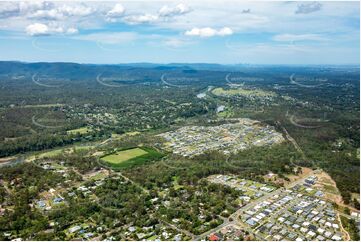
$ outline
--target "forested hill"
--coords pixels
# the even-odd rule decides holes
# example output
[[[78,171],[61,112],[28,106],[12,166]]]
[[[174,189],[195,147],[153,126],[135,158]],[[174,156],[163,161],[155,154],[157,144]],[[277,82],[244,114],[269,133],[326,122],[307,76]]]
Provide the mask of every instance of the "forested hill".
[[[99,73],[115,73],[125,71],[152,71],[157,72],[161,71],[194,70],[192,71],[201,70],[226,70],[231,68],[216,64],[169,64],[163,65],[143,63],[125,64],[103,65],[68,63],[62,62],[48,63],[46,62],[30,63],[11,61],[0,61],[0,76],[11,74],[24,75],[29,75],[29,73],[35,73],[43,75],[49,75],[56,76],[60,75],[64,78],[72,78],[76,79],[77,77],[82,78],[92,77]]]

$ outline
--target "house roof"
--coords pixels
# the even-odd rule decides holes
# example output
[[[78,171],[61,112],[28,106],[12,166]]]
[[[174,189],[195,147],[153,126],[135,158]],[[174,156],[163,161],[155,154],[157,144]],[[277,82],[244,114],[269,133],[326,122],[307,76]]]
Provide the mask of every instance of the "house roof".
[[[211,234],[213,235],[210,235],[209,240],[212,241],[220,241],[218,240],[222,239],[215,234]]]

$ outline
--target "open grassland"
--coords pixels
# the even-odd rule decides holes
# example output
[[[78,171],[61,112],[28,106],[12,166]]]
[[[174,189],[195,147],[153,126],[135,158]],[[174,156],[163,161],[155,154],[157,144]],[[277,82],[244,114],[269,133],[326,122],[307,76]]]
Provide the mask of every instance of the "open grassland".
[[[217,96],[255,96],[259,97],[276,96],[276,93],[259,89],[243,89],[245,88],[230,89],[216,88],[212,90],[212,93]]]
[[[139,148],[132,148],[134,149],[125,150],[118,152],[114,154],[103,157],[102,159],[107,162],[113,164],[118,164],[130,159],[147,154],[148,152],[145,151]]]
[[[162,154],[150,148],[149,148],[144,147],[140,148],[136,147],[138,148],[134,148],[118,151],[113,154],[107,155],[101,158],[101,161],[107,165],[114,169],[118,169],[127,168],[137,165],[140,165],[148,161],[161,158]]]
[[[141,134],[140,132],[136,131],[132,132],[128,132],[123,134],[117,134],[113,133],[111,134],[111,138],[115,140],[119,140],[123,138],[131,136],[135,136]]]
[[[91,131],[88,127],[83,127],[81,128],[70,130],[67,131],[68,134],[77,134],[77,133],[81,134],[85,134]]]
[[[64,152],[64,149],[57,149],[53,150],[43,153],[39,155],[39,158],[50,158],[56,156],[57,156]]]
[[[42,153],[39,154],[39,158],[51,158],[59,155],[65,153],[70,153],[74,152],[87,151],[95,147],[93,146],[88,145],[88,146],[75,145],[66,148],[56,149],[52,150]]]

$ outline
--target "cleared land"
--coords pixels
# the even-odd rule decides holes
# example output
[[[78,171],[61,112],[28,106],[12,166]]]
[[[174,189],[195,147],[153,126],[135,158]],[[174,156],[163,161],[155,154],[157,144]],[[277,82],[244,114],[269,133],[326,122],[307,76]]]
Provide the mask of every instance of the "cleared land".
[[[113,154],[107,155],[102,157],[101,160],[102,161],[107,165],[114,169],[125,168],[132,167],[132,166],[144,164],[146,162],[155,159],[161,158],[163,155],[156,151],[150,148],[142,147],[144,148],[133,148],[119,151]]]
[[[45,157],[49,158],[60,155],[61,154],[64,152],[64,149],[55,149],[57,150],[52,150],[41,154],[40,153],[39,158],[45,158]]]
[[[103,160],[109,163],[116,164],[118,164],[130,159],[144,155],[149,153],[139,148],[132,148],[134,149],[124,150],[111,155],[106,156],[102,158]]]
[[[72,146],[64,148],[51,150],[43,153],[39,154],[39,158],[49,158],[57,156],[63,153],[69,153],[77,151],[84,151],[89,150],[95,146],[85,146],[75,145],[73,146]]]
[[[88,127],[83,127],[81,128],[70,130],[67,131],[68,134],[77,134],[77,133],[81,134],[85,134],[91,131]]]
[[[157,135],[164,138],[163,149],[173,153],[187,157],[193,157],[204,153],[209,150],[219,150],[225,154],[236,153],[241,150],[247,149],[253,146],[263,146],[276,144],[284,141],[282,134],[277,132],[273,126],[265,125],[258,121],[245,118],[241,119],[228,119],[229,123],[223,124],[216,126],[185,126],[176,130]]]
[[[276,96],[276,93],[259,89],[243,89],[245,88],[230,89],[216,88],[212,90],[212,92],[213,94],[219,96],[250,96],[263,97]]]

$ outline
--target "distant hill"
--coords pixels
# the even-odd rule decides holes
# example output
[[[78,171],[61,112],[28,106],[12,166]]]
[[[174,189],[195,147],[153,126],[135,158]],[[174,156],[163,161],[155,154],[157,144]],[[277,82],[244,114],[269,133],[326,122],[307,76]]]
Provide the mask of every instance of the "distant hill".
[[[358,74],[359,67],[355,66],[292,66],[270,65],[253,65],[243,64],[229,65],[198,63],[173,63],[167,64],[145,63],[113,64],[84,64],[65,62],[52,62],[54,63],[44,62],[30,63],[14,61],[0,61],[0,77],[12,79],[16,79],[16,76],[23,76],[29,79],[32,75],[37,74],[43,76],[47,76],[71,79],[69,80],[93,79],[100,74],[107,76],[112,76],[123,75],[123,77],[136,77],[143,80],[158,80],[164,74],[184,74],[190,77],[195,76],[200,78],[217,79],[224,79],[224,76],[232,72],[236,72],[240,75],[250,75],[254,77],[261,76],[266,72],[268,76],[270,70],[274,73],[282,72],[291,73],[315,69],[319,71],[333,69],[333,70],[345,68]]]
[[[163,64],[141,63],[120,64],[106,65],[84,64],[73,63],[57,62],[52,63],[44,62],[31,63],[11,61],[0,61],[0,75],[5,75],[9,73],[22,75],[32,73],[40,73],[43,75],[49,74],[50,75],[72,75],[73,77],[78,75],[87,76],[89,75],[94,76],[94,74],[101,72],[113,72],[125,70],[152,70],[163,71],[174,70],[190,72],[198,70],[221,71],[229,71],[239,69],[240,66],[235,66],[237,65],[230,66],[215,64],[207,64],[197,63],[193,64],[177,63]]]

